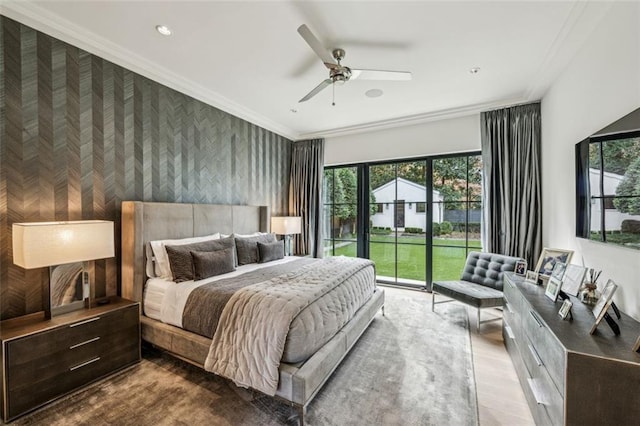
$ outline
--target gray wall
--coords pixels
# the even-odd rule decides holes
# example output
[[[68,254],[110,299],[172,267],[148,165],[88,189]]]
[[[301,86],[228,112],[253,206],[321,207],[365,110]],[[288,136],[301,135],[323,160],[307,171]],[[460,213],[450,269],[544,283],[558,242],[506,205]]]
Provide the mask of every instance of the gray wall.
[[[291,141],[30,28],[0,16],[0,318],[5,319],[42,310],[41,285],[48,282],[48,269],[25,270],[12,264],[11,225],[16,222],[92,219],[116,220],[116,258],[96,262],[96,291],[98,295],[115,294],[119,285],[120,205],[123,200],[270,205],[272,213],[287,213]]]

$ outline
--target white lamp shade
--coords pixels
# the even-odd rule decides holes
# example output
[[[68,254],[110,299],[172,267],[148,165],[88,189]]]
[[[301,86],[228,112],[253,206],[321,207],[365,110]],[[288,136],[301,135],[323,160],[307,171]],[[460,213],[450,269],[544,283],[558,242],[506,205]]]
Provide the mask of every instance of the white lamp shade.
[[[88,220],[86,221],[15,223],[12,225],[13,241],[13,261],[17,265],[27,269],[113,257],[114,253],[114,223],[110,221]]]
[[[271,232],[280,235],[301,234],[301,217],[297,216],[283,216],[281,217],[271,217]]]

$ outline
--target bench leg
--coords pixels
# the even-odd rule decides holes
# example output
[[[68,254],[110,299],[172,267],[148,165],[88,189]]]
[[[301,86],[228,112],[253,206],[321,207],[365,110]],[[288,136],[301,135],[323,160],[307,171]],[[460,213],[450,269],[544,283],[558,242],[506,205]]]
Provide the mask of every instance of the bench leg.
[[[477,332],[479,335],[480,331],[480,326],[481,322],[480,315],[480,311],[481,311],[479,307],[477,309]]]
[[[435,302],[435,296],[436,294],[433,290],[432,293],[432,305],[431,303],[432,312],[434,312]]]

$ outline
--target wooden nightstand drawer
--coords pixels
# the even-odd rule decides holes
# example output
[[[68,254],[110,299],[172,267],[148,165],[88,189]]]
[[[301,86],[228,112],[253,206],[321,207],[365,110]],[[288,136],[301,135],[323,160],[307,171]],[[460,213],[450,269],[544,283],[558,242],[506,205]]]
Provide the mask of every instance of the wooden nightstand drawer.
[[[52,320],[28,323],[23,334],[18,326],[12,330],[10,324],[3,344],[4,381],[3,414],[4,421],[12,419],[121,368],[139,361],[140,351],[139,304],[114,297],[112,304],[56,317]]]

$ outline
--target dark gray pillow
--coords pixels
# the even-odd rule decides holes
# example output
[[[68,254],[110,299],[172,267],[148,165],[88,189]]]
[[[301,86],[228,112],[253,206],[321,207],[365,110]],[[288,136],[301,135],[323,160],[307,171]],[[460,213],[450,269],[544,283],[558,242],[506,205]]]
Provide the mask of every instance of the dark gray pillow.
[[[210,277],[219,275],[230,272],[235,271],[235,267],[234,248],[227,248],[227,249],[210,252],[206,251],[191,251],[190,253],[192,257],[194,270],[194,280],[199,280]]]
[[[257,243],[259,255],[259,263],[265,263],[284,258],[284,241],[282,240],[271,243],[265,243],[259,242]]]
[[[235,240],[231,237],[222,239],[213,240],[190,244],[173,246],[165,246],[169,260],[169,262],[173,277],[173,281],[177,283],[194,279],[194,275],[193,260],[191,255],[191,251],[211,252],[231,248],[235,255]],[[235,266],[235,258],[234,263]]]
[[[277,241],[275,235],[276,234],[263,234],[253,237],[236,237],[235,240],[238,265],[256,263],[259,261],[258,242],[265,243],[272,243]]]

